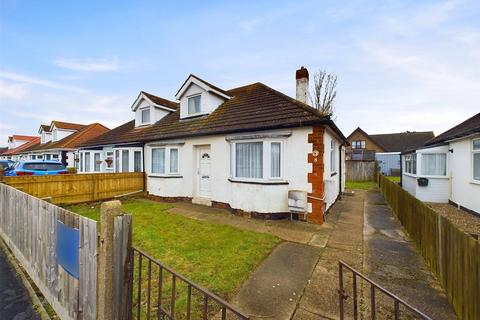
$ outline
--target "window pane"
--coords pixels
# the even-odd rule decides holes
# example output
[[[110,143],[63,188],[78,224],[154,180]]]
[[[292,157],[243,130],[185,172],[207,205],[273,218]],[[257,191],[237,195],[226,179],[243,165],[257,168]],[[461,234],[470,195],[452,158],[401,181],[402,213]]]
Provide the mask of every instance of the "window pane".
[[[422,154],[421,160],[422,168],[422,174],[425,175],[432,175],[445,176],[446,174],[446,155],[444,154]]]
[[[330,160],[331,168],[331,172],[334,172],[336,169],[336,156],[335,158],[336,146],[335,141],[331,140]]]
[[[193,114],[198,113],[200,112],[200,108],[201,96],[199,95],[197,96],[196,96],[188,98],[188,114]]]
[[[417,172],[417,154],[413,154],[412,157],[412,170],[411,170],[413,174],[416,174]]]
[[[178,171],[178,149],[171,149],[170,152],[170,173],[177,173]]]
[[[85,152],[84,157],[85,155],[85,172],[90,172],[90,154],[89,152]]]
[[[95,153],[94,156],[94,170],[95,172],[99,172],[100,170],[100,166],[101,164],[100,159],[100,155],[99,153]]]
[[[474,140],[473,143],[473,150],[480,150],[480,139],[476,139],[478,140]]]
[[[273,142],[275,143],[271,143],[271,177],[275,177],[277,178],[281,176],[281,144],[277,142]]]
[[[236,176],[246,178],[263,178],[263,142],[256,142],[252,143],[236,143]]]
[[[105,163],[107,163],[107,168],[112,168],[113,166],[113,152],[107,152],[107,154],[106,159],[109,160]]]
[[[142,123],[149,123],[150,121],[150,109],[144,109],[146,110],[142,110],[141,113]]]
[[[163,148],[155,148],[157,149],[152,149],[152,173],[164,174],[165,172],[165,149]]]
[[[141,151],[134,151],[134,172],[141,172],[141,161],[142,163]]]
[[[120,172],[120,152],[119,150],[115,150],[115,172]]]
[[[129,172],[129,150],[122,150],[122,172]]]
[[[473,169],[474,173],[473,175],[475,180],[480,180],[480,153],[475,153],[473,159]]]

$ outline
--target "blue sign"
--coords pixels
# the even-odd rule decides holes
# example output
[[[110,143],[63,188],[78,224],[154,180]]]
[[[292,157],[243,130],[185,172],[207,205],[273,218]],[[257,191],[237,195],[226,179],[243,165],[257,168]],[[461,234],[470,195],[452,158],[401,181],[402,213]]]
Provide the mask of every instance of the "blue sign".
[[[57,260],[57,264],[61,266],[66,272],[75,278],[79,280],[79,229],[72,228],[67,226],[62,222],[57,220],[56,252]]]

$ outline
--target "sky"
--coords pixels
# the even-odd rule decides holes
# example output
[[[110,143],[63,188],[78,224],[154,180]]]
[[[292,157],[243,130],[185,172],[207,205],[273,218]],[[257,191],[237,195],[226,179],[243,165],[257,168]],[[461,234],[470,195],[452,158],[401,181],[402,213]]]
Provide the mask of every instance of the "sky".
[[[480,1],[284,1],[114,1],[30,1],[0,0],[0,145],[6,145],[8,134],[36,134],[41,123],[49,124],[53,120],[89,124],[97,121],[111,128],[133,119],[131,105],[141,89],[171,100],[187,76],[192,73],[224,89],[256,82],[262,82],[293,97],[295,93],[295,70],[302,66],[308,67],[312,79],[314,73],[323,69],[338,76],[335,116],[337,124],[346,136],[358,126],[370,134],[379,133],[432,130],[439,134],[480,111]]]

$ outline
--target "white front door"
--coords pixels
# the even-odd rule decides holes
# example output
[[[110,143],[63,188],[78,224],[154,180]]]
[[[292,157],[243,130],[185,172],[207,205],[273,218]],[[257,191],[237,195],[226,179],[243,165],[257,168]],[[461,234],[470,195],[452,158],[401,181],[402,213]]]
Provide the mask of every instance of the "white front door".
[[[197,169],[198,175],[198,194],[200,197],[209,198],[211,197],[211,162],[210,147],[201,147],[199,148],[198,171]]]

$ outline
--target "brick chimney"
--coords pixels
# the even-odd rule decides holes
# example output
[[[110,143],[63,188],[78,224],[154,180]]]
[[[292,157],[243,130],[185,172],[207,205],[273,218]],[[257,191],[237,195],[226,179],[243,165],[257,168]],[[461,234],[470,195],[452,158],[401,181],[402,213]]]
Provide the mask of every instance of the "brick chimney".
[[[306,104],[308,104],[308,100],[309,80],[309,74],[307,69],[303,66],[300,69],[296,70],[296,99]]]

